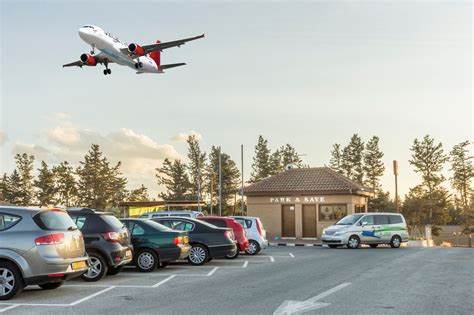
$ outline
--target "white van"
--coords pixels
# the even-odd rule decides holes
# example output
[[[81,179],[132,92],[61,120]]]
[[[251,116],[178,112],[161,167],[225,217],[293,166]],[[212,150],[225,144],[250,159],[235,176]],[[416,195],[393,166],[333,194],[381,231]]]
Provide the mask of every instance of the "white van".
[[[197,211],[185,210],[181,210],[183,211],[171,211],[151,212],[142,214],[139,218],[142,219],[149,219],[163,217],[175,216],[178,217],[186,217],[195,218],[200,217],[205,215],[201,212]]]
[[[362,244],[368,244],[374,249],[379,244],[388,244],[393,248],[399,248],[402,242],[407,242],[409,237],[406,222],[402,214],[394,213],[359,213],[349,215],[343,218],[335,224],[323,230],[322,237],[323,244],[327,244],[330,248],[335,248],[344,245],[353,249],[357,248]]]

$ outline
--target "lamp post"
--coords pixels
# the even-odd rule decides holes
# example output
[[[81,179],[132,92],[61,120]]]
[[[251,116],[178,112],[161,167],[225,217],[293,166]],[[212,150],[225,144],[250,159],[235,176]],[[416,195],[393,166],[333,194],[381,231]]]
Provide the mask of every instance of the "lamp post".
[[[222,216],[222,172],[221,167],[222,169],[221,152],[221,147],[219,147],[219,216]]]
[[[393,171],[395,178],[395,200],[396,212],[399,213],[400,213],[399,205],[398,192],[398,162],[399,161],[395,160],[393,162]]]

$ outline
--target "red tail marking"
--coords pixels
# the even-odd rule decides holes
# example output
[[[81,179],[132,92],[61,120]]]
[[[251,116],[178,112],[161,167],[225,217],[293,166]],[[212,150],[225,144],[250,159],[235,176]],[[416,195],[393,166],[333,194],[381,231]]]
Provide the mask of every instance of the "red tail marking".
[[[149,55],[150,58],[153,59],[158,67],[159,69],[160,67],[161,63],[161,51],[157,50],[152,52]],[[157,40],[156,43],[161,43],[161,41],[159,40]]]

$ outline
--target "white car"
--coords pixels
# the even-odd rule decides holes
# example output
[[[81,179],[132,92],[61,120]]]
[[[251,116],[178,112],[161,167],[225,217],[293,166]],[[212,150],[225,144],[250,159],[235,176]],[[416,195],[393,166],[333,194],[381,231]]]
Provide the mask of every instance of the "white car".
[[[171,217],[169,216],[178,217],[186,217],[195,218],[200,217],[205,215],[201,212],[197,211],[185,210],[181,210],[183,211],[169,211],[151,212],[142,214],[139,218],[142,219],[150,219],[164,217]]]
[[[343,218],[335,224],[323,230],[322,237],[323,244],[327,244],[330,248],[335,248],[344,245],[352,249],[357,248],[362,244],[369,244],[373,249],[380,244],[388,244],[393,248],[399,248],[402,242],[407,242],[409,237],[406,222],[402,214],[394,213],[359,213],[349,215]]]
[[[250,255],[255,255],[260,252],[260,250],[267,248],[268,244],[268,240],[266,238],[266,232],[263,225],[258,217],[240,216],[231,216],[243,226],[248,238],[249,242],[249,246],[245,252]]]

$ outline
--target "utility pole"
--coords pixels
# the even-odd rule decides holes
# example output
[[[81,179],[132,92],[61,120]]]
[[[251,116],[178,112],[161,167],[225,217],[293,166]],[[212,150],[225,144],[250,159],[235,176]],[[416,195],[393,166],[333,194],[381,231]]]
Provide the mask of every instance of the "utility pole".
[[[222,170],[221,151],[221,147],[219,147],[219,216],[222,216]]]
[[[395,198],[396,212],[399,213],[400,213],[399,205],[398,192],[398,162],[399,161],[395,160],[393,162],[393,171],[395,178]]]
[[[211,174],[210,189],[210,214],[212,217],[213,213],[213,190],[214,176],[214,172],[215,171],[211,170]]]
[[[244,186],[244,167],[243,150],[243,143],[241,146],[241,215],[244,215],[244,192],[243,194]]]
[[[198,194],[197,192],[198,211],[202,211],[200,202],[201,192],[201,177],[200,160],[199,162],[200,157],[199,155],[198,164]]]

